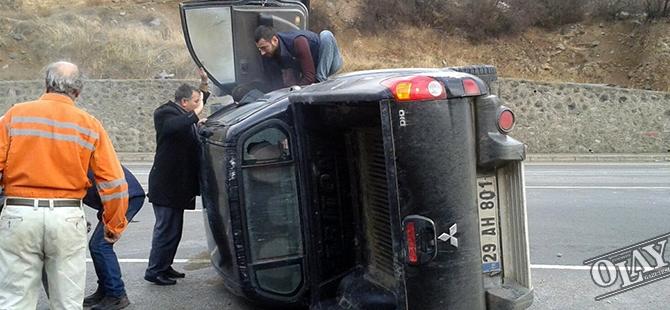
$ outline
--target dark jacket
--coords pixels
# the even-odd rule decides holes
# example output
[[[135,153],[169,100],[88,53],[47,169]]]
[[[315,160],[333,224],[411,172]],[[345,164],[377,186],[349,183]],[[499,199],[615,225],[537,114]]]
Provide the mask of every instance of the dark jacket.
[[[198,178],[199,162],[199,145],[195,125],[199,119],[195,112],[186,112],[174,102],[170,101],[156,109],[154,113],[154,122],[156,133],[156,151],[152,168],[149,174],[149,187],[148,196],[150,202],[162,206],[178,209],[195,209],[195,198],[199,193],[199,182]],[[210,93],[204,92],[204,101]]]
[[[83,199],[83,203],[96,210],[101,210],[103,207],[99,193],[97,189],[93,174],[91,170],[89,170],[87,175],[92,186],[88,188],[86,195]],[[135,177],[127,168],[122,165],[122,167],[126,181],[128,185],[128,195],[130,199],[137,197],[145,197],[145,193],[140,183]]]
[[[279,59],[273,58],[263,57],[264,68],[266,73],[267,78],[273,89],[284,88],[281,74],[281,70],[286,69],[293,69],[295,81],[300,81],[302,77],[300,65],[295,55],[293,44],[294,40],[299,36],[303,36],[307,38],[309,45],[312,58],[315,68],[318,66],[320,40],[319,35],[310,31],[297,30],[283,32],[277,33],[280,49]]]

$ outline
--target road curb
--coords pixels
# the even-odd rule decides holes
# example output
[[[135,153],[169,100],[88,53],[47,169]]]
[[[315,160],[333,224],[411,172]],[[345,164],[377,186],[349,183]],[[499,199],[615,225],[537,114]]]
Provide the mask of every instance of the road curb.
[[[670,154],[527,154],[526,162],[530,162],[670,162]]]
[[[145,163],[151,163],[153,162],[155,153],[137,153],[127,152],[123,152],[121,153],[117,153],[117,156],[122,163],[130,163],[134,162]]]
[[[670,162],[670,153],[664,153],[662,154],[527,154],[526,162]],[[149,162],[153,162],[154,157],[154,153],[139,153],[126,152],[117,154],[121,162],[125,163],[136,162],[140,162],[144,163]]]

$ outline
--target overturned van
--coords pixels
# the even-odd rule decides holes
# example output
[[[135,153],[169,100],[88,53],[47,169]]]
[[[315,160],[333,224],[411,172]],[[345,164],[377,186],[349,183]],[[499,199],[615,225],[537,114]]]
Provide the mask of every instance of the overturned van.
[[[497,74],[491,65],[437,69],[393,69],[355,72],[337,75],[322,83],[275,90],[244,104],[231,104],[213,113],[199,132],[202,148],[201,182],[207,236],[213,265],[230,291],[254,301],[278,307],[322,309],[525,309],[533,302],[527,229],[523,164],[525,145],[509,136],[515,124],[515,114],[490,93]],[[201,25],[227,23],[229,43],[236,43],[244,31],[252,31],[260,13],[274,19],[307,22],[307,9],[300,1],[185,2],[181,7],[187,43],[196,62],[217,53],[203,46],[194,49],[191,19]],[[213,59],[203,62],[210,76],[223,92],[257,74],[259,60],[248,54],[238,57],[236,44],[228,64],[237,69],[244,58],[249,76],[236,69],[219,76],[207,67]],[[250,48],[260,58],[250,37]]]

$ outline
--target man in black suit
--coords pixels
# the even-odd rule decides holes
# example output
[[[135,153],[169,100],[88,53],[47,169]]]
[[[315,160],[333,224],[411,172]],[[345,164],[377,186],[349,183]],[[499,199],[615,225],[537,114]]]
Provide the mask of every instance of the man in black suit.
[[[199,162],[199,144],[195,127],[207,119],[199,119],[198,115],[203,109],[204,102],[208,96],[207,88],[207,77],[201,67],[200,72],[202,84],[201,89],[185,84],[180,85],[175,93],[175,100],[162,105],[155,110],[154,119],[157,145],[153,166],[149,175],[149,200],[153,205],[156,220],[154,228],[148,267],[145,272],[145,280],[161,285],[171,285],[176,284],[175,278],[182,278],[186,275],[171,268],[182,235],[184,209],[195,209],[196,198],[199,194],[199,182],[198,178]]]

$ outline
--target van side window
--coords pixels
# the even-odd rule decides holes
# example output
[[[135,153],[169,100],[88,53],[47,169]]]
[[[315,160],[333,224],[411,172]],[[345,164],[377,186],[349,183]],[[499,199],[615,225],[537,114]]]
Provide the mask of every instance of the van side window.
[[[277,128],[268,128],[251,137],[244,142],[243,155],[244,164],[249,164],[268,163],[282,161],[288,161],[292,160],[288,139],[287,135]]]
[[[302,269],[297,259],[304,255],[301,221],[298,202],[298,192],[296,176],[296,165],[291,156],[289,137],[281,128],[269,127],[247,138],[242,144],[243,150],[242,174],[244,193],[244,202],[251,263],[255,271],[257,283],[263,289],[272,293],[289,294],[298,289],[302,282]],[[276,266],[272,263],[285,260],[296,261],[285,266]]]

